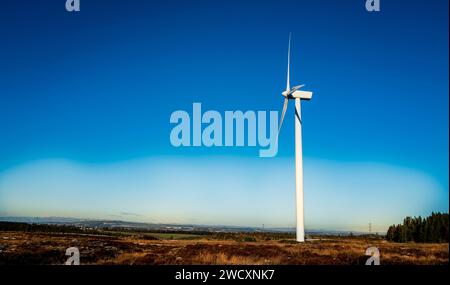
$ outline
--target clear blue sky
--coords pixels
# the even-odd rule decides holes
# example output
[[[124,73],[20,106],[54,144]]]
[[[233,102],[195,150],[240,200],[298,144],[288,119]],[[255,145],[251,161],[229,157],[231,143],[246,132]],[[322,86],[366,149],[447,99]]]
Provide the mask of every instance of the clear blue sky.
[[[294,226],[293,120],[292,107],[288,110],[277,157],[270,159],[258,158],[258,148],[174,148],[170,143],[170,114],[176,110],[191,110],[193,102],[201,102],[204,109],[224,110],[282,110],[281,92],[285,85],[287,41],[289,32],[293,32],[291,77],[293,83],[304,83],[315,93],[313,100],[303,104],[306,213],[306,226],[310,228],[364,229],[370,220],[382,231],[388,223],[397,222],[405,215],[428,214],[432,211],[448,211],[449,167],[449,113],[448,0],[381,1],[381,13],[367,13],[363,0],[331,1],[195,1],[81,0],[81,13],[65,12],[65,0],[33,1],[2,1],[0,15],[0,215],[56,215],[149,221]],[[68,208],[65,202],[69,199],[78,202]],[[366,204],[379,205],[367,213]]]

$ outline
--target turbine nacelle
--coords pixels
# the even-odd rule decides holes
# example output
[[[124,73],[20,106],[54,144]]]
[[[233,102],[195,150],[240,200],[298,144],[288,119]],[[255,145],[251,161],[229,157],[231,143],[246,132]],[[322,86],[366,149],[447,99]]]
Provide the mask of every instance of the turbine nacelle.
[[[296,98],[303,100],[311,100],[313,92],[307,91],[299,90],[294,92],[290,95],[295,99],[298,99]]]

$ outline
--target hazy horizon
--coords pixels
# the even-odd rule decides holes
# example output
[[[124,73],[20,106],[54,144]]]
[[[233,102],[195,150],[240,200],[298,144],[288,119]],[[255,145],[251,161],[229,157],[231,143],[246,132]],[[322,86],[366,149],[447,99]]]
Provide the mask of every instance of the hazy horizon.
[[[163,225],[172,226],[192,226],[201,228],[206,227],[217,228],[244,229],[263,230],[274,231],[278,230],[295,233],[296,227],[268,227],[265,225],[256,226],[224,224],[200,224],[178,223],[169,223],[147,222],[143,221],[141,222],[128,220],[119,218],[120,217],[105,219],[86,218],[76,217],[43,216],[18,216],[6,215],[4,216],[0,215],[0,221],[7,222],[32,223],[36,222],[37,219],[39,224],[51,224],[55,223],[60,224],[69,224],[81,222],[120,222],[132,224],[163,226]],[[315,228],[305,228],[306,233],[310,232],[349,233],[351,232],[356,233],[369,233],[369,225],[367,229],[359,231]],[[375,231],[370,229],[371,234],[385,234],[385,231]]]

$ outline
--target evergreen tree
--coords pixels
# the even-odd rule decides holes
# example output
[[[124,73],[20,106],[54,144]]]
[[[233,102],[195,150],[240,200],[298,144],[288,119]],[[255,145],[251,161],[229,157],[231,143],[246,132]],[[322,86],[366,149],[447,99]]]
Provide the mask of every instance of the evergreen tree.
[[[408,242],[412,241],[417,242],[449,242],[449,213],[436,213],[432,212],[431,216],[424,218],[420,217],[407,217],[403,220],[403,224],[394,225],[390,226],[387,232],[386,237],[387,240],[397,242]]]

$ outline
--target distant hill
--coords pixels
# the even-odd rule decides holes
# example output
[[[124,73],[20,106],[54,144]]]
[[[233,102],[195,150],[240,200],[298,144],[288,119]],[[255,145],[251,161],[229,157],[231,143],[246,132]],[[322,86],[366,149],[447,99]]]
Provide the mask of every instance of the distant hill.
[[[91,229],[103,229],[107,228],[114,229],[121,228],[131,230],[170,231],[181,231],[218,232],[270,232],[291,233],[295,233],[295,228],[265,228],[236,226],[214,225],[177,224],[164,224],[148,223],[132,222],[117,220],[93,220],[65,217],[0,217],[0,222],[11,222],[33,224],[62,225]],[[341,235],[345,236],[352,235],[361,235],[368,234],[363,232],[345,231],[315,230],[307,230],[306,233],[312,235]]]
[[[74,223],[82,221],[82,219],[73,218],[61,217],[0,217],[0,221],[11,222],[27,223],[44,224],[59,224],[70,223]]]

